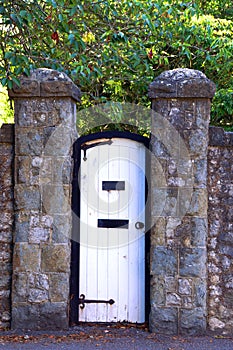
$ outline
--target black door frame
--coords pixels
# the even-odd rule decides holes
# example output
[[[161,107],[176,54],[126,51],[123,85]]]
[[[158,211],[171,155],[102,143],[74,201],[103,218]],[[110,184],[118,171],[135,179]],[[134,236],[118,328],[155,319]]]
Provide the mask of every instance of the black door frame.
[[[111,140],[113,138],[121,138],[130,139],[144,144],[147,149],[149,149],[150,139],[141,135],[125,131],[107,131],[105,132],[100,132],[82,136],[76,140],[73,146],[73,170],[72,193],[72,202],[71,206],[72,210],[72,227],[71,250],[71,266],[70,289],[70,310],[69,317],[71,326],[77,324],[79,321],[79,280],[80,274],[79,267],[80,245],[79,240],[80,242],[80,198],[79,177],[79,173],[81,162],[81,150],[85,148],[85,142],[97,140],[96,142],[86,147],[86,149],[98,145],[98,140],[103,139]],[[147,323],[149,317],[150,305],[149,297],[150,293],[149,250],[150,252],[150,231],[148,230],[145,234],[145,284],[146,282],[145,291],[145,318]],[[149,157],[146,157],[146,170],[147,174],[145,183],[146,185],[146,192],[145,201],[147,201],[147,196],[149,192],[148,185],[148,179],[150,179],[150,161]],[[147,206],[146,221],[148,221],[149,209]]]

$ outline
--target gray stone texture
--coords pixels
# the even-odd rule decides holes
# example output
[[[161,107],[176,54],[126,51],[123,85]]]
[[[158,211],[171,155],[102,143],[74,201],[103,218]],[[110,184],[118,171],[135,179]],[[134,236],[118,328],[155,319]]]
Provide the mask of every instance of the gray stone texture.
[[[221,128],[211,127],[209,132],[210,138],[208,156],[208,182],[209,192],[208,213],[209,225],[208,248],[208,324],[210,330],[218,333],[233,335],[233,239],[233,132],[226,132]]]
[[[66,75],[49,69],[39,69],[32,72],[31,77],[22,77],[20,87],[14,86],[9,95],[14,99],[15,113],[15,184],[14,192],[15,203],[15,227],[13,261],[12,305],[12,328],[47,329],[67,328],[69,320],[68,310],[69,298],[70,257],[71,253],[70,243],[71,231],[71,189],[73,164],[72,159],[72,146],[77,136],[76,127],[76,102],[80,100],[80,91]]]
[[[0,329],[6,329],[10,326],[11,312],[11,287],[12,265],[12,241],[14,217],[13,206],[13,168],[14,146],[14,126],[3,124],[0,130]]]
[[[171,334],[200,334],[206,331],[206,298],[207,294],[206,285],[202,282],[207,278],[206,267],[207,256],[206,247],[206,240],[208,228],[207,221],[207,208],[208,204],[207,187],[207,166],[208,132],[210,112],[210,99],[214,96],[215,86],[204,74],[198,71],[187,69],[177,69],[160,74],[149,87],[149,95],[152,99],[152,127],[151,148],[153,154],[151,168],[151,185],[152,189],[151,207],[153,227],[151,231],[151,267],[150,271],[152,292],[151,297],[150,330]]]

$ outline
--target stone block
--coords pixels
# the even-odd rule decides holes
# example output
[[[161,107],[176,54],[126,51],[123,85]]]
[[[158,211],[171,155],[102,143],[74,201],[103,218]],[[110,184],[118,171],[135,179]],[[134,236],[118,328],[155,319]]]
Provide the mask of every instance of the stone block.
[[[40,330],[39,322],[40,318],[40,312],[39,305],[34,304],[18,303],[13,303],[12,308],[12,321],[11,326],[12,330]]]
[[[176,227],[175,231],[175,235],[177,243],[178,244],[184,247],[205,247],[206,245],[206,237],[208,225],[207,220],[206,218],[192,217],[184,217],[181,222],[181,224]]]
[[[53,166],[53,183],[62,185],[63,184],[67,184],[67,185],[71,184],[72,180],[72,172],[73,168],[71,160],[71,157],[67,156],[65,157],[56,157]]]
[[[15,106],[16,122],[17,126],[24,127],[47,127],[56,125],[60,124],[64,120],[68,125],[75,125],[75,109],[71,100],[66,98],[57,98],[55,99],[51,97],[43,98],[35,97],[32,99],[22,98],[15,100]],[[61,117],[62,114],[63,119]]]
[[[29,212],[20,211],[15,214],[15,232],[14,241],[17,242],[28,242],[29,229],[30,219],[30,212]]]
[[[31,161],[29,156],[19,156],[15,158],[15,178],[16,184],[25,184],[30,185],[30,173],[29,175],[30,163]]]
[[[43,208],[45,213],[50,215],[57,214],[66,214],[70,212],[71,210],[71,199],[70,186],[64,185],[65,186],[59,185],[51,185],[47,184],[42,186],[42,200]]]
[[[208,100],[204,101],[200,98],[200,99],[197,98],[195,102],[196,102],[195,105],[196,123],[196,127],[199,129],[207,129],[208,131],[209,125],[209,120],[211,108],[211,101],[207,99]]]
[[[190,296],[181,296],[181,307],[187,309],[193,309],[194,305],[193,307],[193,298]]]
[[[159,308],[155,306],[152,303],[151,308],[149,323],[150,331],[152,332],[165,334],[172,335],[178,334],[178,309],[175,307]]]
[[[196,277],[205,278],[206,276],[206,264],[207,256],[206,249],[204,248],[181,248],[180,251],[180,276],[189,277]]]
[[[194,306],[198,308],[204,308],[206,307],[207,291],[207,283],[206,279],[199,278],[195,278],[194,280],[193,278],[193,298]]]
[[[215,92],[216,88],[213,82],[206,78],[206,77],[202,72],[195,70],[185,68],[178,68],[161,73],[150,85],[149,90],[149,97],[153,99],[161,98],[176,98],[180,97],[199,98],[204,98],[209,99],[213,97]]]
[[[151,213],[152,217],[166,216],[164,214],[165,207],[167,202],[168,193],[167,192],[167,188],[155,188],[153,189],[152,190],[152,196]],[[175,209],[172,210],[176,212],[176,206]],[[174,198],[176,204],[176,197],[175,199]]]
[[[12,300],[13,304],[18,303],[24,302],[26,303],[27,302],[28,294],[28,277],[27,273],[17,273],[15,272],[13,276],[13,283]]]
[[[182,299],[179,294],[175,293],[167,293],[166,298],[166,306],[175,306],[180,307],[182,304]]]
[[[180,312],[180,328],[179,330],[181,335],[198,335],[205,334],[206,330],[206,319],[205,310],[202,308],[195,308],[191,310],[185,309],[181,309]]]
[[[52,238],[52,242],[57,243],[67,243],[70,241],[71,235],[71,230],[72,226],[71,219],[71,215],[64,215],[54,214],[53,217],[53,227]]]
[[[166,304],[166,287],[165,283],[164,278],[163,276],[151,276],[150,292],[151,298],[151,303],[159,307],[161,306],[165,306]]]
[[[36,210],[40,211],[41,207],[41,197],[40,190],[38,186],[34,186],[16,185],[15,188],[15,206],[16,210],[20,210],[24,209],[25,210]]]
[[[32,215],[30,218],[29,237],[28,236],[29,242],[30,243],[34,243],[49,242],[52,232],[53,217],[48,215],[40,215],[36,214],[38,215]]]
[[[182,207],[186,204],[187,210],[185,214],[186,216],[190,216],[203,218],[207,218],[207,212],[208,202],[207,189],[205,188],[194,189],[192,190],[192,194],[189,207],[188,207],[186,202],[185,204],[182,197],[186,198],[186,196],[183,196],[183,191],[185,191],[185,189],[180,189],[180,194],[181,198],[180,203],[180,211],[182,211]]]
[[[177,254],[177,250],[175,249],[171,249],[164,247],[155,247],[157,248],[152,248],[151,253],[151,273],[152,275],[169,276],[175,276],[177,273],[178,269],[177,258],[178,260]]]
[[[218,331],[223,329],[224,327],[225,329],[226,323],[221,321],[221,320],[216,317],[210,317],[209,322],[209,326],[211,331]]]
[[[199,159],[194,159],[193,164],[193,169],[194,183],[194,187],[197,188],[205,188],[207,185],[207,159],[205,158],[202,159],[198,158]]]
[[[60,124],[60,125],[54,128],[44,129],[44,155],[50,157],[59,157],[66,156],[70,154],[71,154],[72,146],[75,139],[75,135],[76,135],[75,131],[70,127],[64,124]]]
[[[179,278],[178,281],[178,290],[179,294],[184,295],[192,295],[192,279],[183,278]]]
[[[14,272],[18,272],[35,271],[33,272],[39,271],[40,267],[40,252],[39,245],[24,243],[20,243],[16,242],[14,246],[13,267]]]
[[[80,101],[81,93],[79,89],[65,73],[62,73],[51,69],[42,68],[33,70],[30,76],[26,77],[22,76],[20,80],[20,88],[15,83],[13,87],[9,92],[9,96],[13,98],[34,97],[48,97],[52,96],[55,97],[64,96],[73,98],[76,101]]]
[[[9,91],[9,96],[13,98],[13,97],[26,96],[24,97],[34,96],[38,96],[40,93],[40,86],[38,81],[30,79],[27,79],[26,77],[23,79],[21,79],[20,87],[15,84],[14,84],[13,88]]]
[[[48,302],[40,305],[40,307],[39,328],[41,330],[67,330],[69,327],[68,306],[68,302],[62,303],[63,302],[57,303]]]
[[[180,226],[181,222],[180,218],[172,217],[174,218],[168,218],[167,221],[166,230],[166,234],[167,244],[170,246],[177,243],[175,239],[175,236],[176,228]]]
[[[56,162],[56,158],[52,157],[48,157],[43,155],[41,158],[40,156],[41,162],[39,170],[39,184],[42,186],[48,184],[53,184],[53,170],[54,162]]]
[[[45,97],[52,96],[70,96],[70,93],[75,99],[79,99],[80,97],[79,89],[71,82],[67,81],[48,81],[44,82],[41,82],[41,96],[47,96]]]
[[[30,273],[28,276],[29,299],[29,302],[39,302],[48,300],[49,280],[48,275],[40,273]]]
[[[165,283],[166,291],[168,292],[172,292],[172,293],[177,291],[177,278],[175,277],[165,277]]]
[[[152,208],[152,216],[171,217],[177,217],[177,215],[179,208],[179,201],[178,192],[179,192],[178,188],[172,188],[166,187],[168,188],[159,189],[155,189],[152,194],[153,195]]]
[[[35,128],[17,128],[16,131],[16,155],[21,156],[40,156],[42,152],[44,149],[44,141],[43,130],[39,128],[33,127]]]
[[[195,218],[191,218],[191,243],[192,247],[205,247],[206,245],[206,237],[208,229],[208,222],[206,218],[194,217]]]
[[[51,245],[42,245],[41,259],[42,267],[42,271],[45,272],[69,272],[70,270],[70,246],[67,244],[58,244],[54,245],[50,244]]]
[[[69,299],[69,292],[70,288],[69,279],[69,273],[50,273],[49,276],[49,286],[50,284],[49,293],[49,299],[53,302],[67,302]]]
[[[57,102],[56,104],[58,111],[57,120],[56,124],[64,124],[71,127],[72,129],[76,124],[76,112],[77,114],[76,107],[76,103],[73,101],[69,99],[62,97],[60,99],[55,102]]]
[[[188,148],[189,154],[192,158],[199,158],[203,159],[203,158],[207,157],[208,135],[208,129],[198,129],[194,130],[185,130],[184,132],[184,136],[183,136]]]

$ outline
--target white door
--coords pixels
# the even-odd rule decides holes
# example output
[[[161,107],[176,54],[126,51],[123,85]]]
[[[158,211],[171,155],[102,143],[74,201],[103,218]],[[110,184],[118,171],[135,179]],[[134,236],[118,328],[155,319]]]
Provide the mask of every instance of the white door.
[[[143,323],[145,319],[145,213],[145,148],[144,144],[132,140],[120,138],[113,138],[110,145],[106,139],[96,140],[85,144],[86,151],[81,150],[80,184],[81,199],[80,212],[80,279],[79,283],[80,299],[83,299],[83,303],[79,304],[79,320],[91,322],[114,322],[122,321]]]

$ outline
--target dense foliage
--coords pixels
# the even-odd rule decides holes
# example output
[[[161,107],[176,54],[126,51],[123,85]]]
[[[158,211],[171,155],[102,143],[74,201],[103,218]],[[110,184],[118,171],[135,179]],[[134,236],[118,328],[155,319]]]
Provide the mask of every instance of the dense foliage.
[[[147,91],[149,83],[162,71],[179,67],[186,67],[201,70],[216,83],[218,91],[213,102],[212,124],[232,127],[233,111],[232,105],[233,75],[233,6],[231,0],[192,1],[186,2],[171,0],[163,1],[132,0],[0,0],[0,82],[11,89],[13,83],[18,84],[18,78],[21,73],[28,74],[33,67],[47,67],[65,71],[83,91],[83,107],[106,101],[132,102],[149,106]]]

